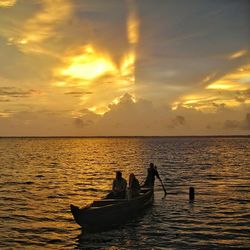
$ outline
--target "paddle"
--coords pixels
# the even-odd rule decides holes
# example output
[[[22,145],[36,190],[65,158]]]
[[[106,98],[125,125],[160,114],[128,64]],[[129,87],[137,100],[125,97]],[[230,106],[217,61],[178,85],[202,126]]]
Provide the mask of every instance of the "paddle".
[[[167,193],[163,183],[160,177],[159,172],[158,174],[158,178],[160,182],[164,192],[164,197],[162,199],[167,195]],[[158,173],[157,169],[157,166],[155,166],[155,169]]]
[[[163,183],[159,175],[159,180],[164,191],[165,197],[167,194],[167,193]]]

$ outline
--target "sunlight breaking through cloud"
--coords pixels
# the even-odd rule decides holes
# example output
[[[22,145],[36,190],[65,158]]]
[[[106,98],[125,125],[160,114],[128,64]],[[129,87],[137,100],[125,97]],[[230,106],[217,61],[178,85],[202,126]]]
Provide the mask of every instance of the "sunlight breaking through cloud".
[[[127,32],[128,40],[130,44],[137,44],[139,40],[139,20],[136,12],[135,7],[133,2],[129,2],[129,12],[127,22]]]
[[[78,49],[74,52],[64,58],[64,66],[55,70],[55,75],[58,77],[65,77],[64,81],[60,81],[55,85],[59,86],[63,86],[67,85],[67,79],[69,84],[71,84],[74,78],[76,85],[90,85],[91,83],[95,83],[95,80],[103,76],[107,76],[111,77],[115,85],[129,85],[134,83],[135,59],[135,53],[129,52],[123,56],[120,66],[115,63],[108,54],[100,51],[93,47],[93,45],[88,44],[82,48]]]
[[[0,0],[0,90],[0,126],[11,133],[14,125],[19,128],[18,123],[23,121],[19,131],[28,132],[27,120],[34,124],[33,128],[38,130],[51,123],[56,124],[64,131],[65,125],[69,126],[62,135],[78,130],[79,134],[98,134],[98,130],[104,133],[130,134],[126,129],[127,122],[139,130],[145,128],[147,134],[164,134],[174,128],[179,134],[186,125],[188,135],[195,123],[192,119],[197,116],[197,123],[203,122],[203,128],[197,132],[206,134],[208,125],[210,133],[216,133],[215,126],[209,119],[214,116],[215,123],[219,119],[222,126],[226,120],[242,121],[250,108],[250,75],[247,16],[247,4],[232,0],[226,7],[224,1],[217,1],[213,4],[208,1],[175,4],[170,1],[156,0],[156,5],[149,0],[142,1],[132,0],[119,1],[47,0]],[[79,119],[74,126],[70,128],[72,119]],[[100,119],[102,123],[95,128],[95,122]],[[39,123],[35,120],[38,115],[41,119]],[[124,126],[124,130],[119,130],[119,126]],[[153,123],[147,123],[149,119]]]
[[[91,45],[87,45],[83,48],[82,52],[77,55],[66,58],[66,63],[67,61],[68,66],[60,71],[61,76],[67,76],[71,78],[79,79],[90,80],[94,79],[106,74],[115,74],[117,71],[116,67],[108,55],[103,54],[105,53],[97,52]]]
[[[90,97],[85,96],[81,98],[82,102],[81,104],[86,106],[89,110],[98,114],[103,114],[109,110],[108,105],[119,96],[128,92],[133,94],[133,87],[135,83],[135,70],[137,57],[136,52],[136,47],[139,40],[139,21],[136,10],[135,5],[133,1],[128,1],[128,11],[126,23],[126,27],[128,48],[124,49],[124,53],[121,56],[120,62],[115,62],[110,52],[108,53],[106,49],[96,45],[90,42],[80,47],[79,46],[66,52],[61,67],[54,69],[54,75],[57,80],[53,84],[60,87],[88,86],[93,93],[90,101]],[[110,90],[108,94],[103,88],[103,83]]]

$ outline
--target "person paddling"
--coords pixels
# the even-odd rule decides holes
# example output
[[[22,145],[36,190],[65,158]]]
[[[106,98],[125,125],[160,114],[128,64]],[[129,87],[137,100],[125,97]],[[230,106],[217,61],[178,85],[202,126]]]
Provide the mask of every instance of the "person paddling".
[[[165,187],[161,179],[157,170],[157,167],[152,163],[150,163],[148,170],[148,172],[146,180],[142,187],[152,188],[154,185],[155,177],[157,177],[160,182],[161,185],[163,189],[165,197],[167,194]]]
[[[157,170],[157,167],[152,163],[150,163],[149,168],[147,170],[147,175],[145,183],[144,182],[143,187],[152,187],[154,186],[155,178],[156,177],[160,180],[159,174]]]
[[[112,190],[112,192],[108,194],[106,198],[111,199],[124,199],[126,196],[126,192],[127,182],[122,176],[121,170],[116,172],[116,177],[113,181]]]

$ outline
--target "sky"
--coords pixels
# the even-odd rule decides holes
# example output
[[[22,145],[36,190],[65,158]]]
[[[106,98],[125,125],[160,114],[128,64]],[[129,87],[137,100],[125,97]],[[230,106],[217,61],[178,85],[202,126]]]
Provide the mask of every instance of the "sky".
[[[250,19],[249,15],[250,5],[248,0],[101,0],[0,0],[0,136],[172,136],[195,135],[249,135],[250,129]]]

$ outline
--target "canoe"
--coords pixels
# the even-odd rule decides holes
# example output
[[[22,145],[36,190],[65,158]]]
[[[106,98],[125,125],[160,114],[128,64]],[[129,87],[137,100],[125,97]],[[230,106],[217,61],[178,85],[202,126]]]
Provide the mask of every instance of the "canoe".
[[[136,197],[129,200],[127,199],[104,199],[95,201],[89,205],[83,208],[80,208],[71,204],[70,206],[72,214],[76,222],[86,231],[103,231],[107,229],[113,228],[124,223],[128,220],[140,214],[146,207],[150,206],[153,202],[153,188],[141,188],[140,195]]]

